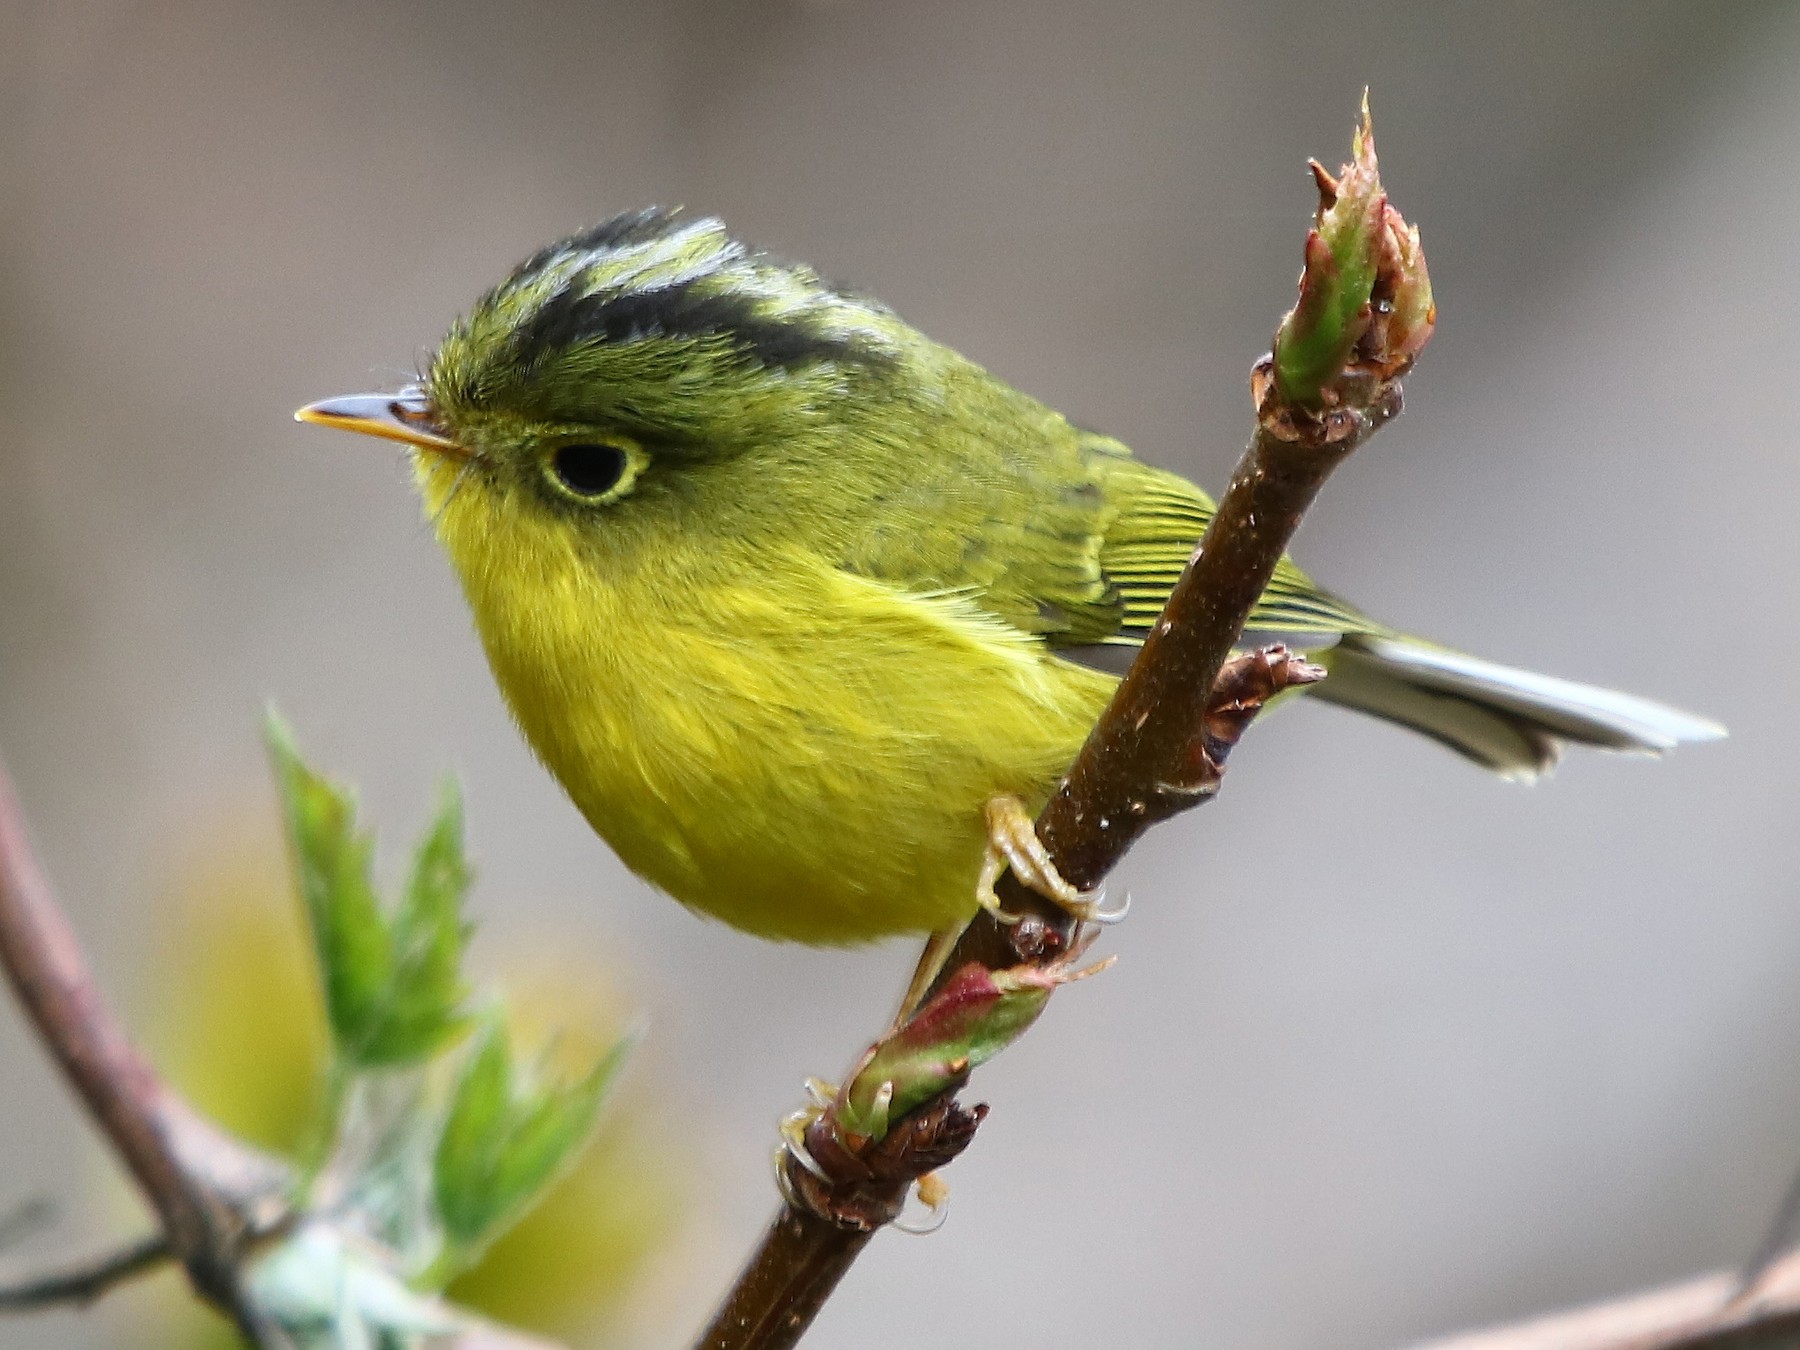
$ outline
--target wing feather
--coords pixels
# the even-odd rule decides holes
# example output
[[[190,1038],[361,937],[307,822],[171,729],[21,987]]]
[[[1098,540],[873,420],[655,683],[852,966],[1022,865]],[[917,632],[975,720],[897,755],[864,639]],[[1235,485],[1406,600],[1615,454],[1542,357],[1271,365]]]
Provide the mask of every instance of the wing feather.
[[[1085,663],[1092,648],[1135,648],[1149,632],[1214,512],[1213,500],[1184,478],[1139,462],[1121,442],[1076,427],[1033,403],[1034,417],[1006,421],[1019,435],[961,460],[945,461],[943,473],[915,479],[860,531],[845,563],[847,569],[917,592],[965,592],[981,609]],[[1324,645],[1346,634],[1385,636],[1391,631],[1319,587],[1284,558],[1249,622],[1256,635],[1281,634],[1304,645]],[[937,528],[919,529],[920,519],[931,520]]]
[[[1118,590],[1122,601],[1119,626],[1109,638],[1113,643],[1143,641],[1214,513],[1214,501],[1187,480],[1137,461],[1116,441],[1090,434],[1083,437],[1091,452],[1105,464],[1105,496],[1114,510],[1099,551],[1100,570]],[[1290,560],[1284,558],[1250,619],[1249,628],[1258,632],[1333,637],[1351,634],[1383,635],[1390,631],[1316,585]]]

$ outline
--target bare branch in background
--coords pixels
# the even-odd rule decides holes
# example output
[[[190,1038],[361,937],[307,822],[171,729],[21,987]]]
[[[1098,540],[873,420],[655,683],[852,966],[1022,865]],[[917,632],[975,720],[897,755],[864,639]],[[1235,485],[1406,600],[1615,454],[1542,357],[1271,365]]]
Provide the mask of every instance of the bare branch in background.
[[[116,1251],[11,1284],[0,1284],[0,1310],[23,1311],[65,1304],[85,1305],[121,1283],[156,1269],[175,1257],[166,1236],[156,1232]]]
[[[132,1044],[91,976],[77,941],[28,845],[23,819],[10,781],[0,770],[0,962],[20,1002],[45,1044],[134,1178],[159,1219],[171,1252],[184,1264],[198,1292],[232,1314],[249,1333],[251,1319],[240,1303],[237,1274],[250,1244],[285,1221],[288,1171],[280,1162],[224,1134],[168,1089]]]
[[[96,1260],[0,1288],[0,1311],[24,1311],[59,1304],[84,1304],[119,1283],[172,1258],[182,1262],[198,1295],[232,1317],[253,1345],[285,1350],[294,1342],[244,1295],[244,1282],[251,1260],[299,1221],[288,1200],[293,1178],[288,1166],[221,1131],[166,1085],[134,1047],[90,974],[76,939],[28,845],[24,821],[9,779],[0,768],[0,965],[43,1041],[156,1212],[162,1231]],[[448,1330],[421,1338],[433,1350],[560,1350],[555,1344],[482,1321],[422,1296],[419,1304]],[[37,1225],[42,1207],[34,1206],[5,1225],[10,1231]]]
[[[1768,1266],[1761,1278],[1746,1288],[1738,1272],[1714,1274],[1566,1312],[1536,1317],[1517,1323],[1419,1344],[1410,1350],[1775,1350],[1800,1344],[1800,1253],[1794,1253]]]

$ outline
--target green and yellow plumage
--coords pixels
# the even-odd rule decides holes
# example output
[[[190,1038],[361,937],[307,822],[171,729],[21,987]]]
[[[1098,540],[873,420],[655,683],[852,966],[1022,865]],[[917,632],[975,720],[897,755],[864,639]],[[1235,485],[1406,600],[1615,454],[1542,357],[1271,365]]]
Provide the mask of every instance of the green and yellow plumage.
[[[534,749],[628,866],[687,904],[756,934],[839,944],[953,927],[973,910],[987,799],[1006,792],[1041,803],[1111,694],[1110,650],[1127,656],[1155,617],[1211,514],[1211,501],[1184,479],[1139,463],[1121,443],[1082,429],[906,324],[887,307],[737,244],[717,221],[652,210],[623,217],[542,250],[480,301],[444,340],[407,409],[431,433],[416,463],[427,509],[463,583],[499,686]],[[1500,771],[1525,776],[1549,766],[1564,739],[1649,751],[1717,729],[1649,702],[1496,667],[1405,638],[1330,596],[1285,562],[1251,621],[1254,629],[1311,636],[1334,671],[1318,692],[1420,729]]]

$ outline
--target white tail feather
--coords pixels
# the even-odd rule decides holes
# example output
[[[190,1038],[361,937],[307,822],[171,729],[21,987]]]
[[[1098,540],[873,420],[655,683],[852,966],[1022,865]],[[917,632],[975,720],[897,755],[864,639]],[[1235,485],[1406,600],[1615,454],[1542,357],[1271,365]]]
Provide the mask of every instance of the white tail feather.
[[[1312,694],[1411,727],[1507,777],[1530,779],[1555,766],[1565,742],[1618,751],[1658,754],[1680,743],[1718,739],[1727,733],[1719,724],[1643,698],[1508,667],[1408,638],[1352,636],[1319,658],[1332,673]]]

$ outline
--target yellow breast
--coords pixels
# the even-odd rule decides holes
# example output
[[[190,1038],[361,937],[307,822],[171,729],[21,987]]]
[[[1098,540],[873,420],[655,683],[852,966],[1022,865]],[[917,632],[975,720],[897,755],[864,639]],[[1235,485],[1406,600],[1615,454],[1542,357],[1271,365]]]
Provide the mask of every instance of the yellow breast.
[[[455,502],[438,516],[439,532],[460,574],[499,687],[533,747],[592,825],[632,869],[686,904],[754,934],[813,943],[852,944],[896,933],[938,931],[969,915],[984,842],[982,805],[1000,791],[1040,803],[1072,758],[1110,693],[1113,680],[1050,657],[1037,641],[984,614],[967,597],[910,595],[843,571],[798,549],[700,550],[607,576],[554,519],[515,518],[497,530],[485,504]]]

